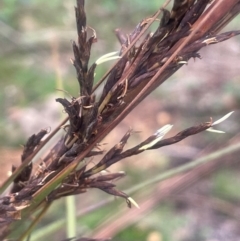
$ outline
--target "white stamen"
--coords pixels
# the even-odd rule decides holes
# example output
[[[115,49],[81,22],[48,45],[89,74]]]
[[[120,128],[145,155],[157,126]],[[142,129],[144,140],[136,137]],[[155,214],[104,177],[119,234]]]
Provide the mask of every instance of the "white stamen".
[[[231,116],[231,114],[235,111],[233,111],[229,113],[224,116],[218,120],[212,123],[212,126],[216,125],[222,122],[227,119],[227,118]]]
[[[139,205],[130,197],[128,197],[128,199],[133,205],[139,209],[140,209]]]

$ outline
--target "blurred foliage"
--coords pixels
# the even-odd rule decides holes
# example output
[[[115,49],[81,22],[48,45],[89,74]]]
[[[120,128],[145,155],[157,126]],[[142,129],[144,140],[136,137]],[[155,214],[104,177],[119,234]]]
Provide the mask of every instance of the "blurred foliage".
[[[212,179],[213,183],[213,193],[220,198],[225,199],[231,201],[235,201],[240,199],[240,193],[236,191],[236,186],[239,186],[240,184],[240,179],[235,177],[239,174],[238,171],[234,171],[231,169],[226,169],[220,171],[214,175]]]
[[[174,210],[174,206],[170,203],[166,203],[160,207],[154,208],[151,213],[145,216],[144,219],[137,224],[129,227],[125,231],[121,232],[116,235],[116,240],[122,241],[129,240],[129,236],[133,240],[151,240],[151,236],[154,241],[155,240],[159,240],[170,241],[175,240],[176,236],[176,230],[183,228],[187,224],[186,220],[180,215],[176,216],[176,212]]]

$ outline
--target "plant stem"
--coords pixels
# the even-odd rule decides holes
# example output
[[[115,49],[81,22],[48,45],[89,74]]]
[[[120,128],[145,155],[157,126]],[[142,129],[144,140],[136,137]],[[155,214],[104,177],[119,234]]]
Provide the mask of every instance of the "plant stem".
[[[31,223],[31,224],[28,228],[21,236],[19,239],[19,241],[23,241],[26,238],[31,234],[31,232],[35,226],[47,211],[51,204],[52,203],[47,203],[41,211]]]
[[[208,163],[217,159],[223,158],[225,155],[238,151],[240,148],[240,143],[237,144],[233,145],[232,145],[212,153],[207,155],[208,156],[201,157],[191,162],[172,169],[158,175],[149,180],[146,181],[134,186],[134,187],[128,189],[126,192],[131,194],[141,189],[146,186],[152,185],[153,184],[170,178],[183,173],[191,170],[201,165]]]
[[[67,234],[67,238],[71,238],[76,237],[77,233],[76,234],[77,226],[76,214],[75,197],[73,196],[68,196],[65,198],[66,208],[66,224]]]

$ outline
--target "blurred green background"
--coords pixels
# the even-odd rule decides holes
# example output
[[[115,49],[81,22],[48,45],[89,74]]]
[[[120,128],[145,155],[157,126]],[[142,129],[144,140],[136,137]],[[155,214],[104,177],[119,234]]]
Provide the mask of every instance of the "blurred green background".
[[[77,84],[75,71],[70,61],[73,56],[71,49],[71,41],[76,39],[74,7],[76,1],[44,0],[1,0],[0,5],[0,147],[2,169],[0,173],[3,180],[6,177],[12,163],[20,163],[21,147],[28,137],[43,128],[57,126],[64,115],[62,108],[53,100],[59,96],[78,96]],[[116,184],[124,190],[153,177],[164,170],[186,163],[212,151],[220,149],[228,144],[239,142],[240,92],[240,39],[238,37],[225,42],[201,50],[202,60],[191,61],[159,88],[137,108],[104,140],[109,148],[120,139],[130,126],[141,133],[133,135],[128,146],[134,145],[150,135],[165,124],[173,124],[174,128],[170,136],[192,125],[207,121],[212,116],[215,120],[234,109],[234,115],[219,127],[228,133],[223,135],[208,133],[201,133],[173,146],[149,152],[127,160],[111,168],[110,172],[125,170],[128,176]],[[240,200],[239,191],[240,178],[238,165],[221,168],[213,174],[181,193],[173,194],[167,199],[155,203],[134,219],[128,215],[129,211],[123,200],[113,198],[111,204],[82,216],[79,221],[79,235],[90,237],[105,230],[109,231],[114,240],[180,241],[225,240],[238,241],[240,236],[239,207]],[[88,0],[86,4],[88,25],[96,30],[98,42],[92,48],[92,62],[105,53],[116,51],[120,48],[113,30],[120,27],[125,33],[129,33],[141,19],[152,15],[164,1],[157,0],[147,1],[141,0]],[[36,229],[39,235],[47,234],[47,240],[58,240],[66,235],[64,227],[53,234],[44,233],[45,227],[65,217],[64,203],[61,199],[51,209]],[[77,209],[79,213],[110,197],[96,189],[77,197]],[[150,200],[159,195],[157,185],[145,189],[133,196],[134,200]],[[96,73],[96,82],[112,64],[112,62],[98,66]],[[237,17],[226,29],[237,29],[240,21]],[[127,224],[113,227],[111,218]],[[233,160],[238,160],[238,154],[228,157]],[[43,240],[43,237],[34,240]]]

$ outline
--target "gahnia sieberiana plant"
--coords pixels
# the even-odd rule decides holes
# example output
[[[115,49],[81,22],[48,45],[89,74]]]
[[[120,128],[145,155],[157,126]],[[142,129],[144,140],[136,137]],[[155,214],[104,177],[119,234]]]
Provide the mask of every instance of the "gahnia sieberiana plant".
[[[106,54],[89,66],[92,45],[96,42],[96,35],[95,30],[87,26],[86,15],[84,8],[84,0],[78,0],[75,10],[78,39],[72,43],[74,57],[71,62],[75,66],[79,89],[79,95],[70,99],[60,98],[56,99],[63,107],[67,115],[66,119],[54,130],[50,133],[45,129],[40,130],[37,134],[32,135],[25,144],[21,158],[22,164],[18,167],[12,167],[12,176],[5,181],[1,188],[0,212],[1,230],[1,240],[8,237],[16,230],[21,230],[22,236],[15,239],[22,240],[31,232],[33,225],[38,221],[45,211],[55,200],[66,196],[84,194],[89,188],[97,188],[111,195],[118,196],[125,199],[129,207],[138,204],[127,194],[117,189],[113,181],[124,176],[123,172],[98,175],[99,173],[123,159],[151,149],[155,149],[178,142],[189,136],[194,135],[206,130],[213,130],[213,126],[226,119],[232,113],[228,114],[218,121],[213,122],[212,119],[204,123],[188,128],[169,138],[162,138],[173,126],[165,125],[144,141],[130,149],[124,150],[125,145],[133,132],[130,128],[111,149],[105,152],[101,148],[101,140],[120,123],[127,114],[155,89],[165,81],[192,58],[200,58],[199,50],[206,46],[224,41],[239,34],[240,31],[232,31],[218,34],[220,30],[240,12],[240,0],[234,0],[175,0],[171,11],[166,10],[167,3],[156,12],[153,16],[143,19],[130,34],[125,34],[116,29],[116,34],[121,46],[118,52]],[[60,128],[64,129],[65,133],[57,142],[46,157],[42,158],[36,171],[32,172],[33,165],[32,160],[44,145],[57,133]],[[94,80],[96,67],[103,62],[116,59],[116,64],[99,80]],[[154,33],[149,33],[147,28],[161,16],[159,24]],[[89,167],[89,160],[96,155],[101,155],[101,160],[92,167]],[[31,227],[24,226],[24,221],[29,219],[36,212]],[[104,85],[101,92],[97,97],[95,91],[100,85]],[[5,192],[10,184],[13,184],[10,193]],[[92,32],[91,37],[88,32]]]

